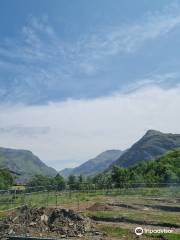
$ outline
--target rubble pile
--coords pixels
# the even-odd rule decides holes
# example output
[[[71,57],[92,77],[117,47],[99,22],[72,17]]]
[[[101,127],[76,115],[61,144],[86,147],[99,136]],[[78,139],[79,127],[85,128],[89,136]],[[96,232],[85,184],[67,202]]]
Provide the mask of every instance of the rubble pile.
[[[48,236],[71,237],[80,237],[85,236],[89,231],[93,232],[93,228],[91,224],[89,219],[77,213],[72,210],[66,209],[57,209],[35,208],[30,208],[26,206],[17,211],[13,213],[4,220],[0,222],[0,239],[6,239],[7,236],[11,235],[18,235],[18,236],[26,234],[28,236],[41,236],[39,237]]]

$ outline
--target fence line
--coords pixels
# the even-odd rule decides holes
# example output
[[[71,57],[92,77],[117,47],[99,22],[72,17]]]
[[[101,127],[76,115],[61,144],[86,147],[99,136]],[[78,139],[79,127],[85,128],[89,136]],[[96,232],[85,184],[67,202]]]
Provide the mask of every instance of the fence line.
[[[37,206],[45,206],[43,207],[53,206],[57,207],[58,206],[69,203],[73,203],[77,205],[76,209],[79,210],[80,202],[87,200],[99,195],[116,195],[134,197],[136,196],[141,197],[161,197],[159,198],[167,197],[171,198],[176,197],[180,198],[180,184],[174,184],[169,187],[161,186],[163,187],[146,188],[148,187],[140,187],[132,188],[134,187],[124,188],[113,188],[95,189],[97,188],[91,189],[89,188],[81,190],[58,190],[57,185],[54,189],[50,188],[50,190],[44,189],[43,191],[40,186],[25,189],[19,192],[16,190],[0,190],[0,212],[11,211],[19,208],[26,205]]]

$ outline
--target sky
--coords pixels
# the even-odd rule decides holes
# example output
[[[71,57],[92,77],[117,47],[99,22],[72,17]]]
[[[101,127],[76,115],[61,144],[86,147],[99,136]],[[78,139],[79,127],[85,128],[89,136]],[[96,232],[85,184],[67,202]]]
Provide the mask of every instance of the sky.
[[[31,150],[35,154],[48,165],[60,170],[66,167],[74,167],[108,149],[119,149],[123,150],[129,147],[142,136],[149,129],[154,129],[165,132],[180,133],[180,56],[179,52],[180,36],[180,1],[166,0],[143,0],[139,1],[123,0],[76,0],[33,0],[29,1],[19,0],[0,0],[0,146],[5,147]]]

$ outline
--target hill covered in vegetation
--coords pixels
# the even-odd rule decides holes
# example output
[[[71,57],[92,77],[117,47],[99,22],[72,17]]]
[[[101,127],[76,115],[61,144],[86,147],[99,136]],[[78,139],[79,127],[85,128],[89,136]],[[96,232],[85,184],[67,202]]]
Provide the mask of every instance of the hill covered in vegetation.
[[[103,185],[103,184],[111,186],[113,183],[117,187],[132,186],[136,186],[142,183],[150,185],[157,184],[162,185],[170,185],[174,183],[180,183],[180,148],[172,150],[159,157],[153,160],[147,161],[141,161],[136,165],[132,167],[126,168],[120,167],[115,165],[110,172],[100,174],[94,177],[93,182],[99,185]]]
[[[16,180],[19,182],[23,182],[29,179],[34,175],[37,174],[41,174],[47,176],[55,176],[57,172],[54,169],[47,166],[36,156],[31,152],[27,150],[19,150],[15,149],[3,148],[1,146],[0,151],[0,168],[6,168],[10,170],[14,171],[20,174],[17,178]]]

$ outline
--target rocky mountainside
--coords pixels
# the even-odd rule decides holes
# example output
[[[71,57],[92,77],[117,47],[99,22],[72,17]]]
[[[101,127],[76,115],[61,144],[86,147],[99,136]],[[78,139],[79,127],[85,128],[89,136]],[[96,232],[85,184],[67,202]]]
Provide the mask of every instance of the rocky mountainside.
[[[180,147],[180,134],[163,133],[158,131],[152,130],[148,130],[144,136],[130,148],[111,165],[117,165],[125,167],[128,167],[134,165],[138,162],[144,160],[149,160],[154,158],[163,154],[167,151],[175,148]]]
[[[113,162],[121,156],[123,152],[120,150],[108,150],[100,154],[94,158],[89,160],[77,167],[71,169],[67,169],[67,168],[61,171],[60,170],[60,175],[67,177],[72,174],[77,176],[80,175],[87,176],[91,176],[101,172],[108,168]]]
[[[0,147],[0,168],[6,168],[11,170],[20,174],[20,175],[17,176],[17,181],[19,182],[23,182],[27,180],[32,176],[35,174],[40,174],[48,176],[53,176],[57,174],[56,170],[52,168],[47,166],[36,156],[31,152],[27,150],[21,150],[5,148]]]

